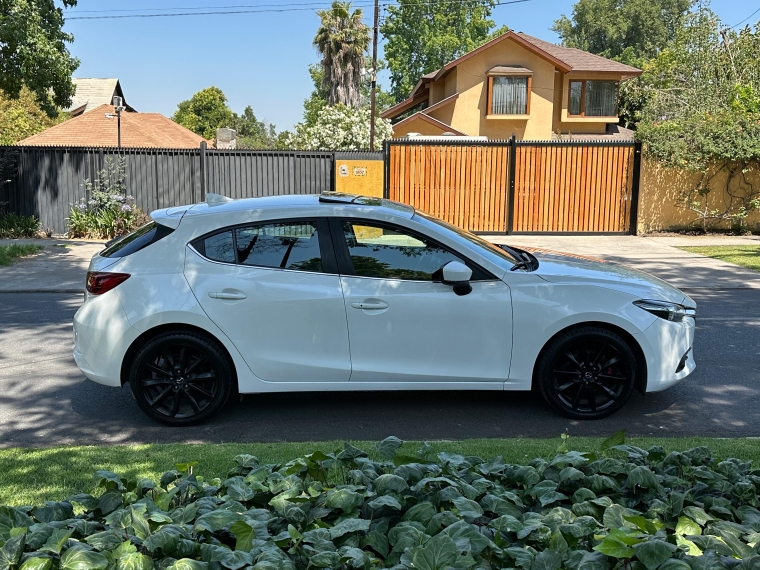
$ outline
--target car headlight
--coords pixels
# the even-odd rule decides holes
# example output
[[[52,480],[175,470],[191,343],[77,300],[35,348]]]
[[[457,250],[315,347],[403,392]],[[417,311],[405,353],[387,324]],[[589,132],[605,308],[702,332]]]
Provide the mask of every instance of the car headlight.
[[[697,309],[686,307],[682,305],[665,301],[651,300],[639,300],[634,302],[634,305],[656,316],[672,322],[681,322],[685,316],[695,318]]]

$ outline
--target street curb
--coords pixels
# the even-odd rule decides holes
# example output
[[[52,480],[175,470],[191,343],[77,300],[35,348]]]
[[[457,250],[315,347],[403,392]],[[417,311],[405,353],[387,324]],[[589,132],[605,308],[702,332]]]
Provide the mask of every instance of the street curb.
[[[83,289],[20,289],[16,290],[12,289],[4,290],[0,289],[0,294],[4,294],[21,293],[25,294],[30,293],[60,293],[71,294],[75,293],[80,294],[84,294],[85,290]]]

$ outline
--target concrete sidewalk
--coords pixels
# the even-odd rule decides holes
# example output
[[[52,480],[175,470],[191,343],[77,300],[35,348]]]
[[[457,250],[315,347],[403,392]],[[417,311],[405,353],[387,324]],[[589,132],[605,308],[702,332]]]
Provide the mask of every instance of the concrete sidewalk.
[[[687,290],[718,289],[760,288],[760,273],[749,269],[715,259],[677,249],[686,246],[747,245],[760,246],[760,236],[737,237],[727,236],[679,236],[669,237],[615,236],[560,236],[540,235],[534,236],[517,235],[513,236],[486,236],[492,242],[518,246],[536,247],[594,257],[626,265],[652,274],[679,288]]]
[[[92,256],[104,248],[104,242],[79,240],[35,239],[22,239],[18,240],[2,239],[0,245],[21,244],[35,244],[43,246],[44,250],[32,256],[22,258],[9,267],[0,267],[0,292],[84,292],[86,271]]]

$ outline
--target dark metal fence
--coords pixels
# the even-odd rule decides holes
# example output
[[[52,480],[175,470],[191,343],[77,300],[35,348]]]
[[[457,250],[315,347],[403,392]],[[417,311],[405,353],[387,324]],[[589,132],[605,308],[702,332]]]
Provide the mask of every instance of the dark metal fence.
[[[308,194],[331,190],[334,186],[334,152],[213,150],[204,148],[192,149],[122,149],[121,153],[115,148],[48,147],[0,147],[0,211],[37,216],[43,228],[58,234],[66,232],[66,221],[72,204],[87,197],[84,180],[94,180],[105,165],[107,157],[123,156],[126,160],[127,188],[139,207],[147,213],[156,209],[204,201],[206,192],[217,193],[236,198],[286,194]]]

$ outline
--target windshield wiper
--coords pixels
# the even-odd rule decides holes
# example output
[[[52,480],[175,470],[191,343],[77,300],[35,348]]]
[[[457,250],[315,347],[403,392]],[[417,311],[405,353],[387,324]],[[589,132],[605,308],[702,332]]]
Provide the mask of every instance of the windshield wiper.
[[[510,269],[510,271],[515,271],[519,269],[521,269],[528,270],[529,268],[528,263],[525,261],[520,261],[514,265]]]

